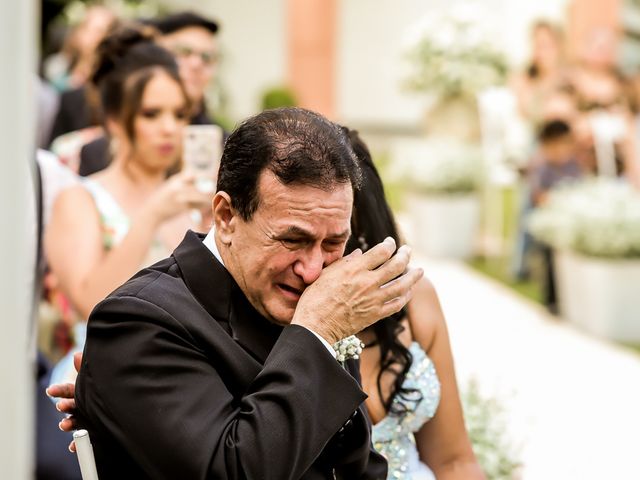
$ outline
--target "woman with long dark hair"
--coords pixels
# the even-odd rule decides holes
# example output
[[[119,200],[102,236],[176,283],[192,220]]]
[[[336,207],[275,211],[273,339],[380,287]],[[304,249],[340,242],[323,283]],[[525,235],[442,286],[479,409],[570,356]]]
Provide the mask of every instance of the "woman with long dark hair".
[[[373,445],[387,458],[389,465],[388,479],[403,479],[420,480],[429,478],[471,480],[484,478],[473,452],[464,424],[462,409],[456,382],[450,345],[444,317],[435,288],[424,278],[414,288],[414,293],[407,307],[397,314],[379,321],[358,335],[365,345],[361,358],[361,371],[363,387],[368,396],[366,406],[373,423]],[[352,233],[345,254],[358,248],[365,250],[391,236],[398,245],[402,244],[392,212],[385,198],[383,185],[367,147],[355,131],[349,131],[351,142],[363,170],[363,187],[354,194],[354,211],[352,219]]]

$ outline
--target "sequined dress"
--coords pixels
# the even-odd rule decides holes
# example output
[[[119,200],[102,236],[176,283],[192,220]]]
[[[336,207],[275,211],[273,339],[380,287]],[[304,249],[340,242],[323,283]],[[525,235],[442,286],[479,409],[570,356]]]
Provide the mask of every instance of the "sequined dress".
[[[375,449],[385,456],[389,465],[387,480],[423,480],[435,478],[426,466],[419,461],[413,433],[419,430],[423,424],[433,417],[440,401],[440,383],[433,363],[417,342],[413,342],[409,347],[413,360],[411,367],[403,383],[403,389],[417,389],[422,396],[421,401],[419,395],[409,395],[408,398],[394,397],[394,405],[405,405],[408,409],[407,413],[401,414],[390,413],[373,427],[372,434]]]

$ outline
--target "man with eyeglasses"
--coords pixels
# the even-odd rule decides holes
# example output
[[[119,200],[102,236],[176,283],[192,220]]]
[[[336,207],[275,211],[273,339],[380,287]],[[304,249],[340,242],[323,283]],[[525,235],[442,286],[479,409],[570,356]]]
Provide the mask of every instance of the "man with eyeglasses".
[[[217,37],[218,25],[213,21],[192,12],[180,12],[156,20],[152,23],[162,34],[159,43],[173,53],[176,57],[179,67],[180,76],[184,83],[188,94],[193,103],[198,106],[196,113],[192,119],[192,124],[209,124],[213,123],[208,115],[204,98],[206,89],[215,77],[217,63],[219,55]]]

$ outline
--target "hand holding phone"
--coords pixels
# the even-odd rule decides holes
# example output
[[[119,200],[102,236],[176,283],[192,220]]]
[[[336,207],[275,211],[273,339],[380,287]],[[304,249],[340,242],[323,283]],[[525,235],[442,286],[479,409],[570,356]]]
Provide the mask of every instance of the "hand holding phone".
[[[190,125],[185,127],[183,143],[183,158],[185,170],[193,173],[196,177],[196,185],[200,191],[208,193],[215,191],[215,185],[222,152],[222,143],[223,133],[221,127],[214,125]]]

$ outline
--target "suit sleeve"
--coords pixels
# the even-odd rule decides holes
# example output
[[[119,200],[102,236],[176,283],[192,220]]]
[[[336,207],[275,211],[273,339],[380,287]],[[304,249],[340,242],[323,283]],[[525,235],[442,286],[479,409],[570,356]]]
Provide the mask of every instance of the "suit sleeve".
[[[365,396],[354,379],[331,356],[320,342],[306,329],[293,325],[284,329],[261,370],[242,395],[232,395],[221,371],[223,361],[214,361],[219,352],[205,352],[173,317],[157,306],[136,297],[111,297],[98,306],[91,316],[83,361],[78,380],[76,398],[80,412],[101,435],[109,435],[154,479],[188,478],[192,479],[227,478],[298,479],[307,471],[334,435],[364,400]],[[362,452],[367,456],[368,446]]]

